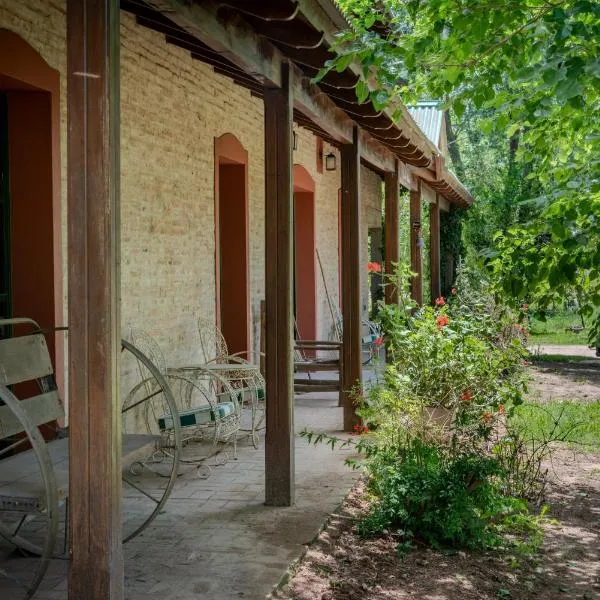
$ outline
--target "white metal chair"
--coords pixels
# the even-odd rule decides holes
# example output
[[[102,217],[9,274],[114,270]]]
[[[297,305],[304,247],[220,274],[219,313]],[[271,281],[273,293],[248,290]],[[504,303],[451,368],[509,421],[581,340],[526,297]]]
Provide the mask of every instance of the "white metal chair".
[[[200,317],[197,322],[203,363],[206,367],[217,372],[229,381],[232,386],[238,391],[241,404],[250,408],[250,426],[246,429],[241,429],[249,434],[254,446],[258,447],[260,440],[259,432],[262,428],[265,415],[265,403],[266,383],[260,371],[259,360],[251,361],[253,357],[250,351],[245,351],[229,354],[227,343],[221,331],[210,320]]]
[[[230,443],[233,448],[233,458],[237,453],[237,438],[241,417],[241,411],[237,398],[237,393],[226,379],[216,372],[204,368],[200,365],[182,370],[176,367],[169,367],[157,342],[148,333],[135,328],[131,333],[131,339],[157,366],[170,386],[179,410],[180,425],[182,433],[182,450],[181,463],[202,466],[204,461],[217,455],[227,456],[224,448]],[[167,434],[173,427],[172,420],[167,416],[153,415],[152,420],[157,421],[162,432]]]

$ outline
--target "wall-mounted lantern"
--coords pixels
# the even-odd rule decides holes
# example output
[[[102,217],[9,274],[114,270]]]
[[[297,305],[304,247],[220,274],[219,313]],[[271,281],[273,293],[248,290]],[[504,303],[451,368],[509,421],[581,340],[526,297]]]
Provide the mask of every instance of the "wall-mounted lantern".
[[[325,156],[325,167],[327,171],[335,171],[336,169],[336,155],[331,152],[326,155]]]

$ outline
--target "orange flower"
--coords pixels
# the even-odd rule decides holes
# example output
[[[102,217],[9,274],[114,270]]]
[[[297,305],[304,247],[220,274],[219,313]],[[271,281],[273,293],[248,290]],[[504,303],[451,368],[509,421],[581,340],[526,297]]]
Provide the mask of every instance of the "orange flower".
[[[443,306],[446,304],[445,300],[443,296],[439,296],[441,297],[436,298],[435,303],[436,306]]]
[[[369,262],[367,265],[367,271],[370,273],[380,273],[382,269],[380,263],[374,262]]]
[[[492,412],[486,411],[482,413],[482,419],[486,424],[490,422],[493,418]]]
[[[449,318],[445,315],[439,315],[436,319],[436,324],[439,330],[440,329],[448,325],[449,323]]]
[[[472,400],[472,396],[470,390],[466,390],[461,394],[460,399],[464,402],[468,402]]]
[[[502,415],[506,413],[506,409],[504,405],[503,404],[499,404],[497,409],[498,413]]]

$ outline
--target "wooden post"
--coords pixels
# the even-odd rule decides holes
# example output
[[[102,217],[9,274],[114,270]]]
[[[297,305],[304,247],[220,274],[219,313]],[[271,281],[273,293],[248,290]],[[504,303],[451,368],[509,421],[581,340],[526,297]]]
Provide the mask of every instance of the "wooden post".
[[[385,173],[385,273],[392,274],[394,269],[393,264],[398,262],[399,258],[399,181],[398,173],[399,169],[398,160],[395,160],[395,167],[394,171]],[[387,281],[384,290],[386,304],[394,304],[398,303],[398,289]]]
[[[441,296],[441,275],[440,271],[441,267],[440,252],[440,213],[439,198],[436,197],[436,203],[430,205],[430,262],[431,302],[435,304],[435,299]]]
[[[293,247],[294,241],[293,218],[292,132],[293,102],[291,91],[291,72],[288,63],[282,63],[281,88],[265,88],[264,97],[265,130],[266,232],[266,381],[267,387],[266,400],[267,424],[265,454],[266,486],[266,504],[273,506],[291,506],[294,501],[293,349]]]
[[[342,296],[343,318],[343,377],[342,384],[344,396],[344,431],[352,431],[355,424],[359,424],[360,420],[355,411],[355,404],[350,390],[362,382],[360,293],[361,285],[360,244],[361,240],[360,223],[360,149],[358,129],[355,125],[353,132],[353,143],[341,146],[342,214]],[[366,270],[366,264],[362,270]]]
[[[80,600],[118,600],[123,598],[123,568],[121,518],[121,472],[120,401],[118,391],[119,323],[119,46],[119,4],[117,0],[68,0],[67,7],[68,174],[69,375],[70,527],[71,563],[69,577],[69,598]]]
[[[416,189],[411,190],[410,195],[410,234],[411,270],[417,274],[411,281],[411,296],[420,306],[423,303],[422,264],[421,248],[419,246],[419,240],[422,234],[421,221],[421,184],[419,179],[416,185]]]

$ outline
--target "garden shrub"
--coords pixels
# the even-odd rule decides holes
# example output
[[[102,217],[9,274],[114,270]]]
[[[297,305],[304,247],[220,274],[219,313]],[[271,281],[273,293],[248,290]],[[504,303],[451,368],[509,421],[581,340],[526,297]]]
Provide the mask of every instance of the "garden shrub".
[[[506,434],[507,419],[523,401],[527,378],[523,367],[527,352],[516,314],[496,304],[485,288],[478,290],[470,283],[467,301],[463,301],[461,289],[455,289],[450,299],[438,298],[435,307],[417,308],[406,293],[410,270],[400,265],[388,283],[397,287],[400,298],[398,305],[380,307],[380,317],[390,363],[379,383],[357,395],[358,411],[364,423],[359,432],[369,431],[354,444],[365,457],[360,466],[366,471],[370,508],[358,528],[363,535],[389,533],[408,543],[415,539],[436,547],[450,546],[474,549],[498,545],[504,534],[518,526],[521,534],[529,522],[536,531],[535,522],[529,520],[526,501],[507,493],[513,490],[503,482],[515,480],[508,471],[512,463],[504,459],[504,453],[493,451]],[[331,445],[348,443],[328,437]],[[314,439],[319,441],[327,437],[319,433]]]

